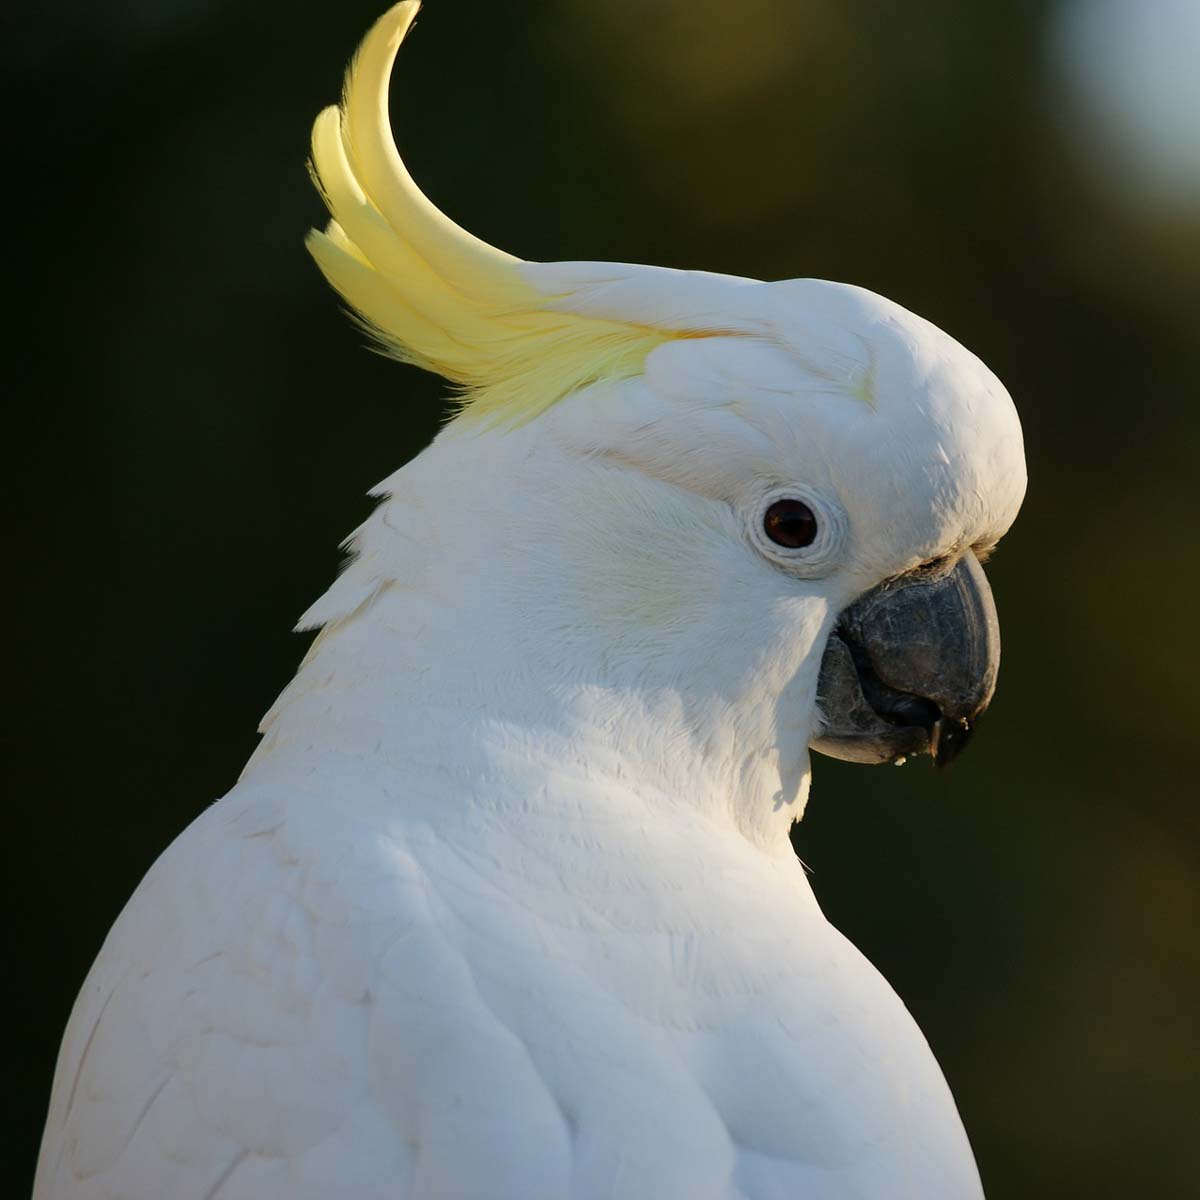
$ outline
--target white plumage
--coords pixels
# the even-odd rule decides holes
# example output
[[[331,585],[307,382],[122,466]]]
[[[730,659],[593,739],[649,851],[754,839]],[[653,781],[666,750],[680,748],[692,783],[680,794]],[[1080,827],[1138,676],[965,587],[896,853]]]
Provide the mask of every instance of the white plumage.
[[[485,268],[514,272],[530,321],[468,297],[475,320],[506,322],[504,364],[556,353],[566,362],[533,383],[569,389],[514,410],[510,388],[480,421],[468,409],[420,456],[378,487],[381,504],[353,540],[354,561],[305,619],[323,631],[263,725],[263,741],[234,790],[187,829],[151,870],[112,930],[82,991],[63,1042],[36,1186],[36,1200],[601,1200],[964,1199],[982,1194],[952,1097],[920,1031],[885,981],[823,918],[786,837],[807,796],[821,652],[839,612],[865,591],[924,562],[994,543],[1013,520],[1025,486],[1020,431],[1006,392],[981,363],[934,327],[869,292],[814,280],[765,283],[615,264],[521,264],[504,256]],[[749,531],[762,496],[794,482],[817,499],[822,557],[772,555]],[[601,336],[641,347],[590,378],[576,360]],[[404,4],[377,28],[397,44],[416,7]],[[439,302],[441,351],[454,339],[453,305]],[[486,350],[478,351],[467,386],[487,390]],[[375,270],[345,232],[343,253]],[[446,301],[467,285],[441,274]]]

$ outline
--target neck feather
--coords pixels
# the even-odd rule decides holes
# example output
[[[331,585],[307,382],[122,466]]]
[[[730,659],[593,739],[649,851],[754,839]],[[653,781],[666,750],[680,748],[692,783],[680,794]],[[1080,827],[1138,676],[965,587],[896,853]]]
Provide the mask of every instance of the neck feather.
[[[431,814],[475,808],[514,822],[535,809],[540,819],[572,803],[581,783],[600,806],[606,792],[634,805],[729,826],[762,847],[788,854],[787,830],[803,811],[809,780],[807,751],[815,702],[818,647],[829,615],[821,603],[786,615],[786,634],[752,629],[743,639],[722,637],[703,612],[654,624],[655,611],[613,618],[615,600],[596,609],[597,584],[562,567],[580,557],[558,539],[552,521],[529,530],[513,514],[561,512],[555,500],[488,510],[486,496],[512,492],[501,452],[476,471],[461,469],[461,455],[438,453],[441,442],[381,487],[387,497],[354,538],[355,560],[305,619],[323,627],[295,677],[262,723],[263,740],[244,776],[320,769],[338,763],[405,783],[401,804],[431,804]],[[486,477],[499,473],[504,486],[496,493]],[[525,459],[515,437],[504,451]]]

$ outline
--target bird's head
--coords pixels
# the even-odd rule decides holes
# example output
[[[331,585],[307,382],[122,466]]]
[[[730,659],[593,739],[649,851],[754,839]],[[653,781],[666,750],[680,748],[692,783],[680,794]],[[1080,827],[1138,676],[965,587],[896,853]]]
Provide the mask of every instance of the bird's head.
[[[671,697],[678,736],[745,745],[747,755],[778,758],[779,778],[807,776],[807,747],[855,761],[888,762],[926,751],[942,764],[961,750],[994,690],[999,651],[997,618],[981,562],[1014,520],[1026,487],[1021,430],[1005,388],[979,360],[931,324],[863,289],[816,280],[768,282],[609,263],[527,263],[487,246],[453,224],[417,190],[395,150],[387,115],[387,83],[395,53],[419,6],[396,6],[372,29],[352,66],[342,107],[324,111],[314,129],[313,166],[334,219],[309,245],[325,275],[389,353],[446,376],[462,389],[461,411],[438,439],[422,473],[423,504],[449,562],[469,557],[494,591],[486,602],[513,615],[505,636],[578,683]],[[347,610],[342,606],[313,613],[320,622]]]
[[[994,691],[999,653],[998,624],[982,563],[1013,521],[1026,490],[1020,422],[1004,387],[980,361],[928,322],[865,290],[813,279],[760,284],[680,274],[663,276],[660,286],[711,293],[709,301],[738,331],[667,342],[648,355],[642,374],[612,387],[588,389],[544,415],[547,428],[580,459],[626,472],[600,475],[598,494],[583,490],[562,503],[571,521],[585,527],[608,522],[623,506],[618,495],[640,492],[628,542],[592,582],[594,603],[704,632],[688,650],[744,643],[750,630],[804,647],[806,664],[823,658],[813,745],[825,753],[862,762],[888,762],[927,751],[942,765],[961,750]],[[571,297],[587,291],[587,278],[605,267],[576,268],[572,274]],[[533,278],[552,272],[561,286],[567,273],[562,266],[528,268]]]

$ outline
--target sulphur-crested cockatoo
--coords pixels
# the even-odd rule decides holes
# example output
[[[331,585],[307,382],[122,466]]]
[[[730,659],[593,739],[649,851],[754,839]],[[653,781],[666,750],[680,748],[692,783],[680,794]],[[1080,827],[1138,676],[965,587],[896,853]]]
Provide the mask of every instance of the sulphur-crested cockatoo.
[[[958,753],[992,693],[999,649],[995,614],[979,560],[1012,523],[1026,486],[1020,427],[1006,390],[979,361],[938,329],[874,293],[817,279],[769,282],[613,263],[524,263],[464,233],[418,191],[394,148],[385,103],[391,64],[418,6],[396,5],[369,33],[351,68],[342,105],[316,120],[312,166],[334,219],[308,243],[324,274],[390,352],[455,382],[462,410],[426,451],[378,487],[379,507],[353,538],[353,562],[302,620],[321,634],[262,726],[263,739],[234,790],[201,816],[154,865],[113,928],[79,996],[61,1049],[36,1186],[37,1200],[849,1200],[969,1200],[981,1185],[954,1102],[924,1038],[888,983],[822,916],[787,836],[809,792],[809,747],[866,762]]]

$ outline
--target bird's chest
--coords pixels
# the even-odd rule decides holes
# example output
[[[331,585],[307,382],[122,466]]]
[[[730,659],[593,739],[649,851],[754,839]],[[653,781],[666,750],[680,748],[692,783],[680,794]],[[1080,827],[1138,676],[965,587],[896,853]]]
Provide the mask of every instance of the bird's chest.
[[[392,1145],[405,1147],[435,1195],[688,1197],[698,1200],[778,1194],[780,1186],[818,1197],[804,1171],[839,1183],[832,1195],[968,1195],[927,1189],[856,1191],[843,1185],[877,1169],[897,1179],[919,1158],[946,1173],[945,1156],[919,1148],[931,1130],[960,1157],[965,1143],[936,1065],[907,1013],[879,975],[824,921],[797,869],[749,857],[724,860],[680,836],[667,843],[639,835],[594,845],[485,838],[455,844],[444,836],[369,838],[336,854],[315,854],[290,824],[267,839],[241,842],[305,866],[298,895],[311,936],[301,939],[328,1004],[310,1005],[306,1038],[333,1079],[350,1074],[347,1085]]]
[[[562,870],[529,871],[492,893],[486,871],[445,876],[439,890],[447,963],[465,967],[470,982],[452,985],[462,1009],[456,1029],[517,1039],[546,1090],[569,1112],[604,1114],[603,1123],[631,1139],[650,1119],[664,1137],[669,1126],[688,1142],[699,1128],[720,1141],[831,1167],[855,1157],[864,1141],[885,1137],[907,1102],[906,1064],[929,1053],[907,1014],[877,973],[826,923],[815,905],[783,888],[773,872],[749,881],[735,865],[681,887],[679,874],[646,878],[619,860],[564,881]]]
[[[694,902],[660,896],[598,911],[563,898],[557,906],[490,903],[477,890],[443,902],[438,930],[419,931],[394,947],[383,975],[400,986],[385,986],[376,1025],[396,1033],[375,1042],[381,1094],[406,1094],[406,1128],[493,1124],[510,1140],[537,1142],[536,1162],[552,1162],[566,1140],[573,1171],[584,1154],[596,1179],[610,1179],[607,1194],[640,1195],[628,1180],[648,1181],[647,1195],[729,1196],[771,1193],[729,1182],[755,1172],[763,1189],[784,1185],[811,1190],[810,1179],[826,1179],[853,1196],[852,1181],[890,1175],[894,1182],[930,1164],[945,1173],[939,1152],[921,1150],[927,1132],[957,1138],[957,1120],[924,1041],[902,1006],[878,974],[823,921],[798,919],[782,929],[756,900],[716,893],[707,926]]]

